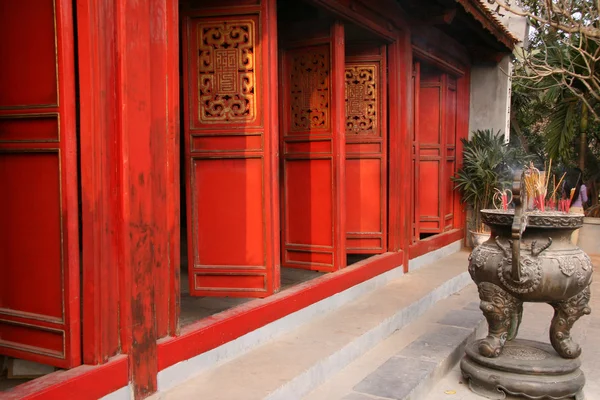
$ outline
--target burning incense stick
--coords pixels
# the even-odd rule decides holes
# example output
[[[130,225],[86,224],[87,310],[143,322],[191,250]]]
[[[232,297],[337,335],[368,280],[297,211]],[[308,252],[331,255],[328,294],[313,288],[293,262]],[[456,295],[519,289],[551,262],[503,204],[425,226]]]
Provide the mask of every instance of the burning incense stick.
[[[547,186],[549,178],[546,172],[542,173],[534,166],[532,161],[529,166],[525,169],[524,182],[528,198],[533,199],[534,204],[534,208],[538,208],[541,212],[545,210],[545,200],[547,192]]]

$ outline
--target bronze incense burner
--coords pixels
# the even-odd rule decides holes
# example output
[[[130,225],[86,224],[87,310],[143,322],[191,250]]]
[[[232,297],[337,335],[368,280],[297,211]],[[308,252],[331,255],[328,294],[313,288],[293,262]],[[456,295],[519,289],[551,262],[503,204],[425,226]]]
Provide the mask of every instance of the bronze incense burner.
[[[489,398],[502,399],[508,394],[534,399],[583,399],[582,389],[586,379],[579,368],[580,347],[572,340],[570,332],[575,322],[582,316],[590,313],[589,302],[593,268],[590,258],[570,241],[571,233],[583,225],[583,215],[554,212],[523,211],[521,192],[521,176],[513,184],[514,210],[482,210],[482,220],[491,230],[490,239],[474,249],[469,258],[469,273],[478,287],[481,308],[487,320],[489,328],[487,337],[469,345],[461,366],[462,374],[468,379],[472,390]],[[516,339],[523,312],[523,302],[546,302],[555,309],[549,332],[551,345]]]

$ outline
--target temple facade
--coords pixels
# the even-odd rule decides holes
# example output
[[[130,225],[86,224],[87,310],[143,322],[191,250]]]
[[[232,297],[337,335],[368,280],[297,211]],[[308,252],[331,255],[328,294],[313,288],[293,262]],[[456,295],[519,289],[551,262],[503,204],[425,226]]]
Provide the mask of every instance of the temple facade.
[[[100,398],[128,386],[134,399],[143,399],[158,389],[161,371],[213,349],[362,282],[396,268],[410,272],[411,260],[465,239],[465,211],[450,179],[461,165],[461,139],[469,136],[474,101],[508,102],[509,90],[486,92],[470,80],[474,72],[498,67],[518,41],[480,0],[305,0],[25,0],[0,2],[0,31],[5,40],[0,48],[0,227],[0,355],[53,366],[59,370],[0,394],[16,398]]]

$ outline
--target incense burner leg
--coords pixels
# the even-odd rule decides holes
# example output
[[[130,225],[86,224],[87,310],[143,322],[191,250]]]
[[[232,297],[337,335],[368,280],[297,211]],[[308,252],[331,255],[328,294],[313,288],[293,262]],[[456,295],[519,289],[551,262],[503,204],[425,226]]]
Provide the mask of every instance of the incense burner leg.
[[[520,310],[522,313],[522,303],[508,292],[498,286],[488,282],[483,282],[478,285],[479,294],[481,302],[479,306],[487,320],[489,327],[488,336],[482,340],[479,346],[479,351],[481,355],[491,358],[499,356],[508,338],[515,338],[520,320]]]
[[[507,341],[510,341],[516,338],[520,325],[522,321],[523,309],[523,303],[518,301],[517,306],[516,312],[512,314],[510,328],[508,334]]]
[[[588,285],[583,291],[567,300],[551,303],[555,311],[551,324],[550,331],[550,340],[552,345],[559,355],[564,358],[577,358],[581,353],[581,349],[579,345],[572,340],[570,332],[574,324],[581,316],[590,314],[591,310],[589,306],[590,294],[590,289]]]

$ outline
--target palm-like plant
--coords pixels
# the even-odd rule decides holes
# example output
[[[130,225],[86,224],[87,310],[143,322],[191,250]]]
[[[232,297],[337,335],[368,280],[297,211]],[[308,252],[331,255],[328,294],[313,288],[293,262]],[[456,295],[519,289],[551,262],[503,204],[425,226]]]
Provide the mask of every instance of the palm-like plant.
[[[455,188],[461,192],[463,202],[474,211],[474,221],[472,229],[477,232],[483,232],[485,228],[481,221],[481,216],[479,210],[493,207],[493,199],[496,189],[502,189],[511,185],[512,171],[510,165],[516,165],[516,150],[509,147],[505,142],[505,136],[499,132],[495,133],[491,130],[476,130],[470,140],[462,139],[463,147],[463,165],[453,179],[455,183]]]

